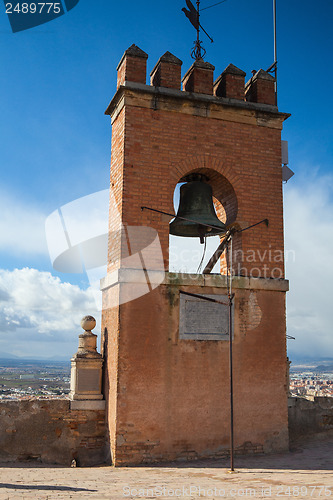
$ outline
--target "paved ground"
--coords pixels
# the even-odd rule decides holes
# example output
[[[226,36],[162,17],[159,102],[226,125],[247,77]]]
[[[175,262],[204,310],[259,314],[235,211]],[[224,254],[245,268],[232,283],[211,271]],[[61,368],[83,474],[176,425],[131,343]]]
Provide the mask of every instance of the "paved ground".
[[[228,460],[194,462],[190,464],[171,464],[161,467],[114,468],[105,466],[92,468],[71,468],[26,464],[0,464],[0,500],[33,499],[39,500],[54,499],[110,499],[115,500],[128,498],[137,499],[159,498],[164,499],[179,498],[183,499],[202,498],[218,499],[223,498],[324,498],[333,497],[333,438],[309,441],[304,445],[297,445],[292,452],[277,455],[263,456],[235,457],[236,474],[228,472]]]

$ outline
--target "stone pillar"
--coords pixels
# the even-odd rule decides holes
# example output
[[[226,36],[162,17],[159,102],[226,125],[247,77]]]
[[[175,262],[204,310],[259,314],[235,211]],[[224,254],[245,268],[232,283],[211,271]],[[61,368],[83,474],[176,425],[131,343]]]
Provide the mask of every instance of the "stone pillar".
[[[74,401],[98,401],[104,399],[101,391],[102,369],[103,359],[96,349],[96,344],[97,336],[90,331],[96,326],[96,320],[91,316],[85,316],[81,321],[81,325],[85,332],[79,335],[79,347],[77,353],[71,358],[71,372],[70,399]]]

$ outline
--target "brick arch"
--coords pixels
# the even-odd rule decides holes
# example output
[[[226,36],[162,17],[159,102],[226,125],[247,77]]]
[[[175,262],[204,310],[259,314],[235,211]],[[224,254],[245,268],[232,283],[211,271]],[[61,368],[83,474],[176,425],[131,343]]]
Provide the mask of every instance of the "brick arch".
[[[201,155],[188,158],[177,165],[171,170],[172,174],[171,176],[176,184],[183,181],[188,174],[195,173],[200,173],[205,174],[208,178],[208,182],[212,187],[215,200],[215,206],[217,215],[227,226],[235,222],[237,218],[238,208],[238,204],[236,192],[237,186],[237,178],[233,172],[231,167],[226,167],[221,159],[210,155]]]
[[[233,166],[230,162],[226,165],[221,156],[216,156],[207,153],[207,154],[187,156],[173,164],[170,173],[172,178],[177,182],[181,178],[192,171],[203,168],[210,169],[214,170],[225,176],[234,187],[236,191],[238,184],[238,180],[236,175],[235,175]]]

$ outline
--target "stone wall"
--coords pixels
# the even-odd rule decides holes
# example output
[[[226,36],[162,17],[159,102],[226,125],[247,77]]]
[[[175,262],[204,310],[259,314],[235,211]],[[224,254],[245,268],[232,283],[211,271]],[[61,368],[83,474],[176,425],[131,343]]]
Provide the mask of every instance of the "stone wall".
[[[86,409],[93,406],[97,407],[96,402],[73,402],[65,400],[34,400],[0,401],[0,462],[25,461],[34,460],[46,463],[54,463],[69,466],[74,458],[80,466],[90,466],[104,463],[107,458],[107,442],[105,430],[105,411],[103,407],[103,402],[99,402],[100,409]],[[333,398],[317,397],[312,401],[302,398],[291,397],[288,402],[289,420],[289,436],[291,442],[317,434],[333,433]],[[263,447],[246,441],[242,446],[236,447],[236,454],[259,453],[264,451]],[[220,451],[220,456],[227,454],[227,449]],[[189,452],[185,459],[195,458]]]
[[[105,411],[103,407],[103,402],[97,402],[99,406],[94,402],[79,402],[67,400],[36,400],[0,401],[0,458],[1,462],[35,460],[47,463],[70,465],[72,460],[76,460],[78,465],[89,466],[105,462],[106,441],[105,432]],[[84,409],[90,406],[96,409]]]
[[[288,401],[289,425],[289,436],[291,442],[301,438],[306,438],[318,433],[333,432],[333,398],[325,397],[314,397],[314,401],[311,401],[304,398],[290,397]]]

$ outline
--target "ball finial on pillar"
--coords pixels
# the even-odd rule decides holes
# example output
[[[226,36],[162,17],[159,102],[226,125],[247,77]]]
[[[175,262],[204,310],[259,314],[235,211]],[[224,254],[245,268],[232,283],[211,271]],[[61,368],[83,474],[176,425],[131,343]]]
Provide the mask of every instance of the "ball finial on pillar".
[[[91,330],[95,328],[96,322],[94,317],[89,315],[82,318],[81,323],[84,332],[79,335],[79,345],[78,350],[71,360],[72,365],[71,374],[71,385],[70,398],[73,400],[100,400],[104,397],[101,392],[102,367],[103,361],[101,354],[97,352],[97,336]]]
[[[89,315],[86,316],[81,319],[81,326],[86,332],[90,332],[94,329],[96,325],[96,321],[94,317]]]

